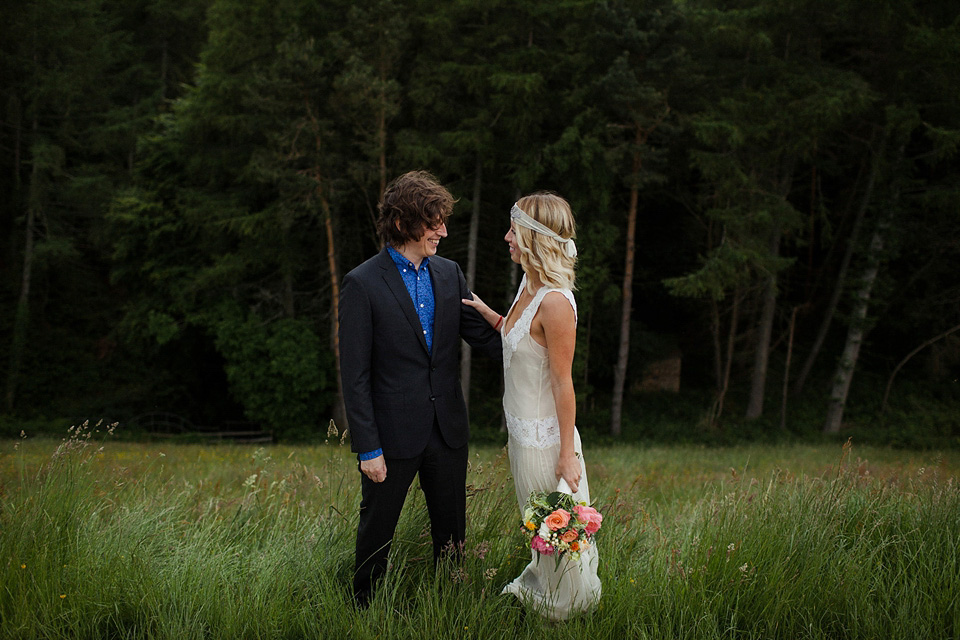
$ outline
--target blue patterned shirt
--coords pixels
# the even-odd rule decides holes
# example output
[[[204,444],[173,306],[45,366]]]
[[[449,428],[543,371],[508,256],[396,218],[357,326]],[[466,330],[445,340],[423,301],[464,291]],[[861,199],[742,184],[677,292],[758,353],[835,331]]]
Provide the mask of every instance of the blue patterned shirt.
[[[428,352],[432,353],[432,347],[435,313],[435,301],[429,267],[429,257],[423,257],[419,270],[397,250],[388,246],[388,252],[395,263],[416,310],[427,346]],[[382,449],[376,450],[358,455],[360,460],[370,460],[382,455]]]
[[[405,286],[413,302],[419,318],[429,353],[432,353],[432,346],[435,311],[435,302],[429,266],[429,257],[424,257],[418,270],[414,267],[413,263],[392,247],[386,248],[397,266]]]

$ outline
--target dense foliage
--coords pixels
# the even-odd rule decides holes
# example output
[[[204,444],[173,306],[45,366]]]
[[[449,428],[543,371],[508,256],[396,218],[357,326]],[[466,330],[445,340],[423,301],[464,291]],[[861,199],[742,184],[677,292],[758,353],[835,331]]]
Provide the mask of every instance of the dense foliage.
[[[948,3],[918,1],[708,0],[455,2],[307,0],[26,0],[7,8],[0,29],[0,274],[0,319],[4,424],[17,432],[25,419],[101,416],[130,423],[153,411],[173,412],[200,426],[249,421],[290,439],[320,434],[338,406],[334,300],[341,275],[378,249],[373,223],[378,195],[389,178],[415,167],[433,171],[459,200],[440,254],[460,261],[480,296],[504,311],[517,284],[502,242],[511,203],[519,194],[546,188],[568,197],[578,217],[580,330],[575,372],[583,427],[618,433],[621,399],[625,435],[657,438],[653,409],[682,403],[691,437],[860,428],[903,443],[960,443],[960,284],[955,274],[960,245],[960,109],[960,16]],[[472,420],[481,429],[499,427],[497,367],[478,359],[472,362]],[[681,391],[665,400],[647,392],[658,363],[682,361]]]

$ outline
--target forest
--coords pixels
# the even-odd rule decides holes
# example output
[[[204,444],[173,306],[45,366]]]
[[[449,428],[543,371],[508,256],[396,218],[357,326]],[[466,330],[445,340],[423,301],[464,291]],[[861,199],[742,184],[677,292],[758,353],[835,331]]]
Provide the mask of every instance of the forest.
[[[0,436],[56,428],[88,418],[116,421],[133,433],[150,430],[150,415],[176,415],[192,429],[264,429],[283,442],[324,439],[331,419],[343,427],[338,388],[336,305],[342,275],[380,249],[374,226],[378,196],[393,177],[411,169],[428,169],[458,198],[440,254],[459,262],[473,291],[503,313],[519,281],[503,242],[514,200],[536,190],[553,190],[569,200],[577,217],[579,325],[575,373],[579,426],[605,439],[705,441],[838,437],[905,446],[960,446],[960,7],[935,0],[452,0],[24,0],[5,4],[0,32]],[[500,431],[499,367],[464,350],[461,373],[476,436]]]

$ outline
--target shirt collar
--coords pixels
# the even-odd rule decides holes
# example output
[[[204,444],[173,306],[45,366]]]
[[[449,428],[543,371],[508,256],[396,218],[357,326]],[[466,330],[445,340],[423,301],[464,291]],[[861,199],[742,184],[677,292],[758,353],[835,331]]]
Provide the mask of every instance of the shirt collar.
[[[389,254],[398,267],[402,268],[406,267],[417,271],[412,262],[405,257],[393,247],[388,245],[387,248]],[[428,257],[423,257],[420,267],[422,268],[428,265],[430,258]]]

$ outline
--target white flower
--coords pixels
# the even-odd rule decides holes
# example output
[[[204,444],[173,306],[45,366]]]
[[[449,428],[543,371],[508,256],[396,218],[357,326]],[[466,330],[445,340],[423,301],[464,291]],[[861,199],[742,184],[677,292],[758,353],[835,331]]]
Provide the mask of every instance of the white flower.
[[[541,524],[538,533],[538,535],[546,541],[550,541],[552,535],[552,531],[549,528],[545,522]]]

